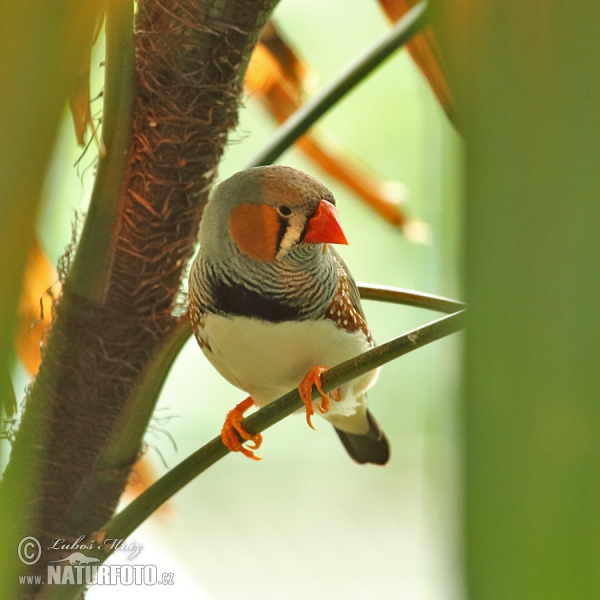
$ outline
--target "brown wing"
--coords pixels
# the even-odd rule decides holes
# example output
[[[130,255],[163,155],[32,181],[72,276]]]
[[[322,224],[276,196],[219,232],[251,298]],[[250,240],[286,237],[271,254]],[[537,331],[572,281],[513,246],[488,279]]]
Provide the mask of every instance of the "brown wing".
[[[361,304],[359,292],[355,282],[347,266],[337,252],[329,245],[328,250],[333,256],[337,264],[338,272],[338,287],[335,295],[325,314],[325,318],[332,320],[340,328],[352,332],[360,330],[365,334],[370,345],[375,345],[367,324],[364,312]]]
[[[370,345],[375,345],[366,321],[357,286],[347,266],[337,252],[329,245],[329,249],[338,264],[339,282],[336,294],[327,312],[326,316],[335,322],[338,327],[353,331],[360,329],[365,334]],[[369,463],[383,465],[388,462],[390,454],[389,442],[371,412],[366,412],[370,430],[364,435],[356,435],[334,428],[349,455],[359,464]]]

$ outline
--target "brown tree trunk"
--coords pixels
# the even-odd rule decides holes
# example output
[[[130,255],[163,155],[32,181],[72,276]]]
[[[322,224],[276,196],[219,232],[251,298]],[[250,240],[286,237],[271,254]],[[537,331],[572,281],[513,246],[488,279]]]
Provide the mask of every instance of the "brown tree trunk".
[[[229,131],[236,125],[244,70],[252,50],[275,2],[167,0],[140,0],[135,21],[134,96],[125,171],[117,211],[110,235],[107,275],[100,294],[81,292],[67,267],[63,275],[63,291],[43,354],[41,369],[28,394],[23,418],[2,483],[1,515],[24,515],[30,519],[17,523],[17,539],[32,534],[46,550],[56,537],[70,542],[85,534],[91,540],[113,513],[139,451],[155,398],[140,400],[140,387],[153,361],[178,328],[176,312],[184,269],[194,249],[200,217]],[[28,568],[20,564],[18,574],[45,573],[47,561],[62,558],[57,552],[45,550],[40,561]],[[132,419],[143,424],[133,439],[125,439],[123,433]],[[93,267],[75,254],[79,274]],[[86,224],[86,234],[94,231],[94,221]],[[32,587],[26,594],[35,595],[38,590]],[[113,451],[117,439],[120,451]]]

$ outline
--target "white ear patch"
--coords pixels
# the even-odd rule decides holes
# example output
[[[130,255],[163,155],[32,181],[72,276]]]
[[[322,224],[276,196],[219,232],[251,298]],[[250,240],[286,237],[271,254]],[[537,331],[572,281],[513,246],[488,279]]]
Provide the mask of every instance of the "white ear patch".
[[[287,254],[289,250],[299,242],[306,222],[306,217],[299,214],[293,214],[288,220],[288,226],[279,246],[279,250],[276,257],[278,261]]]

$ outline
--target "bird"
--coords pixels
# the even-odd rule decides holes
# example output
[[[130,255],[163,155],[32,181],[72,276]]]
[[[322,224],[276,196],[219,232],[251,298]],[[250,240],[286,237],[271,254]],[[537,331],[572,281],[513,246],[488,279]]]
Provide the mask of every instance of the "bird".
[[[228,412],[221,433],[222,441],[228,449],[257,460],[262,458],[254,453],[262,443],[262,435],[250,435],[241,425],[244,414],[251,406],[263,407],[297,387],[305,405],[306,419],[311,428],[316,404],[319,414],[333,426],[348,454],[358,463],[387,464],[390,454],[389,442],[367,406],[366,393],[377,380],[378,368],[324,394],[320,379],[325,370],[375,347],[375,343],[367,324],[356,284],[347,266],[331,244],[348,244],[340,222],[333,194],[315,178],[297,169],[282,165],[270,165],[239,171],[216,186],[204,210],[198,236],[200,247],[190,269],[188,291],[188,310],[194,334],[204,355],[224,378],[249,396]],[[314,384],[319,391],[322,400],[313,402],[311,398]]]

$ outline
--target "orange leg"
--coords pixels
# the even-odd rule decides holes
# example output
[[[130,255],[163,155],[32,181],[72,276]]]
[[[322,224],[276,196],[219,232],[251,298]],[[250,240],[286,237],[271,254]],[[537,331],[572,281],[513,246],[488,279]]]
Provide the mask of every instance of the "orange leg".
[[[329,411],[331,404],[330,399],[330,395],[324,392],[321,385],[321,375],[328,370],[326,367],[317,367],[311,369],[303,379],[298,388],[300,396],[304,403],[306,408],[306,417],[308,425],[314,429],[311,420],[314,410],[312,402],[312,386],[315,385],[321,396],[321,403],[317,404],[318,409],[321,414],[325,414]],[[337,389],[330,393],[335,401],[339,401],[341,397]]]
[[[256,455],[253,451],[258,449],[262,443],[263,438],[261,434],[251,435],[244,429],[240,423],[244,416],[244,412],[250,408],[254,403],[251,396],[238,404],[228,412],[226,419],[221,432],[221,437],[224,444],[231,452],[242,452],[245,456],[255,460],[259,460],[262,458]],[[249,448],[244,447],[235,432],[245,441],[250,441]]]

